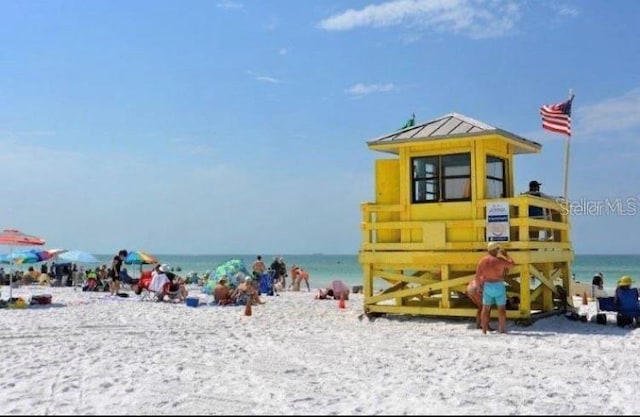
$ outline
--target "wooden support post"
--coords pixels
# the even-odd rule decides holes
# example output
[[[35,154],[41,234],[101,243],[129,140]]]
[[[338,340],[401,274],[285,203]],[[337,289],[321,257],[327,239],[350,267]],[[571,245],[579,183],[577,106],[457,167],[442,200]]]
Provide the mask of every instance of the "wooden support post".
[[[365,299],[373,296],[373,264],[365,264],[364,271],[364,283],[363,290]]]
[[[442,296],[441,307],[447,309],[451,307],[451,303],[450,296],[451,291],[447,283],[449,279],[450,268],[448,264],[442,264],[441,267],[441,278],[443,285],[442,292]]]
[[[543,282],[542,297],[543,312],[549,312],[554,309],[553,302],[553,290],[547,286]],[[553,265],[550,263],[545,263],[541,269],[544,275],[547,279],[547,282],[551,282],[551,285],[555,285],[552,276],[552,271]]]
[[[520,277],[520,299],[521,297],[520,306],[520,313],[521,317],[525,318],[529,318],[531,315],[531,305],[530,282],[530,275],[529,268],[525,265],[521,268]]]

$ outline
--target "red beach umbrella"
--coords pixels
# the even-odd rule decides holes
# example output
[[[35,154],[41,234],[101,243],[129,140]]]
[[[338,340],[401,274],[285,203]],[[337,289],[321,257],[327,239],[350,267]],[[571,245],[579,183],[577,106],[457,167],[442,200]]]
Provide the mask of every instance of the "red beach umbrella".
[[[40,246],[45,244],[44,240],[38,237],[26,234],[14,229],[4,229],[0,234],[0,244],[12,246]]]
[[[13,246],[41,246],[45,244],[45,241],[41,238],[23,233],[15,229],[4,229],[0,234],[0,244],[10,246],[10,259],[12,258]],[[11,301],[12,295],[12,274],[13,272],[11,266],[12,262],[11,260],[10,267],[9,298]]]

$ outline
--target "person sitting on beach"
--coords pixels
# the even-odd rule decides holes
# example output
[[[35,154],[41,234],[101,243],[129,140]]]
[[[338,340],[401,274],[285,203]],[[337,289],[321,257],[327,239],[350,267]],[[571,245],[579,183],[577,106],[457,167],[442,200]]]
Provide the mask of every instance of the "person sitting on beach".
[[[635,291],[635,297],[636,301],[640,296],[640,293],[637,288],[631,288],[633,281],[631,277],[627,275],[625,275],[618,280],[616,290],[615,288],[615,293],[614,297],[616,306],[620,306],[620,294],[625,291],[629,291],[630,290]]]
[[[231,289],[228,285],[227,278],[223,276],[224,277],[220,278],[214,289],[213,293],[215,302],[219,305],[229,305],[235,303],[235,291]]]
[[[636,288],[631,288],[633,281],[631,277],[627,275],[625,275],[618,280],[614,298],[615,306],[618,311],[617,322],[618,326],[633,325],[636,327],[640,324],[640,308],[639,303],[640,291]]]
[[[596,297],[596,291],[603,291],[604,287],[603,286],[603,275],[600,271],[593,275],[592,282],[592,297]]]
[[[30,266],[28,269],[27,273],[25,273],[22,277],[21,284],[24,285],[29,285],[33,282],[36,281],[40,274],[32,267],[34,266]]]
[[[166,294],[164,289],[166,284],[170,283],[169,279],[161,265],[156,265],[152,274],[152,278],[151,282],[149,286],[149,290],[157,295],[158,301],[162,301]]]
[[[46,273],[40,273],[38,280],[39,285],[45,286],[45,285],[49,286],[51,285],[51,281],[50,276]]]
[[[165,295],[172,294],[177,294],[177,298],[180,302],[184,302],[188,295],[188,291],[186,287],[186,280],[173,272],[171,268],[168,265],[164,264],[159,267],[161,272],[164,272],[169,280],[169,286],[164,288],[165,290]]]
[[[238,305],[245,305],[250,302],[252,305],[263,304],[265,303],[260,298],[257,291],[253,285],[252,277],[246,276],[245,281],[238,285],[235,296],[235,303]]]
[[[98,276],[94,270],[88,269],[86,273],[87,278],[86,282],[82,288],[82,291],[97,291],[99,283],[98,282]]]

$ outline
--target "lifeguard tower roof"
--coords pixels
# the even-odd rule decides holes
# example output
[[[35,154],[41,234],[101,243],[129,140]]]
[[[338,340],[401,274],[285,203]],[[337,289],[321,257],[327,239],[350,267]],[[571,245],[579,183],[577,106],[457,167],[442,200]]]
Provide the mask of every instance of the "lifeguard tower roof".
[[[474,136],[485,136],[498,135],[504,138],[513,145],[513,154],[538,153],[541,148],[541,144],[507,131],[458,113],[450,113],[433,120],[420,124],[405,128],[367,142],[369,148],[398,155],[398,146],[402,144],[429,141],[435,141]]]

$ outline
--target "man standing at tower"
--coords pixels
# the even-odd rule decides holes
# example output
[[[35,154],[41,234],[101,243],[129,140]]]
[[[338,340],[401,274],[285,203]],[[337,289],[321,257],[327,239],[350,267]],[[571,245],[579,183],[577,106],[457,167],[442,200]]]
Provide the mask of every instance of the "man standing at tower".
[[[487,248],[488,254],[479,260],[476,271],[476,279],[483,288],[482,295],[482,308],[481,323],[483,332],[485,335],[488,329],[490,310],[493,303],[498,307],[499,333],[506,333],[506,291],[504,277],[509,268],[513,267],[515,264],[512,258],[508,255],[506,250],[501,247],[499,242],[489,242]]]

